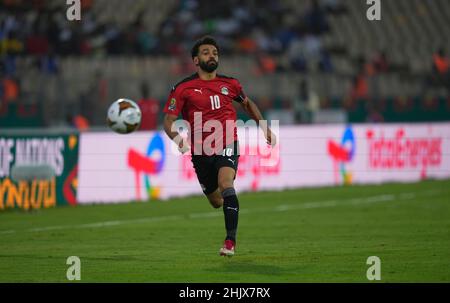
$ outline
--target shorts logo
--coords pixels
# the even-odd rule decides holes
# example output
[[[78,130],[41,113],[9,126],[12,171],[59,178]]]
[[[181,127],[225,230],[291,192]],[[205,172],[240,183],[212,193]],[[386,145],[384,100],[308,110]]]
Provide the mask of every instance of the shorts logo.
[[[173,111],[176,109],[176,99],[174,98],[173,97],[170,101],[170,106],[169,104],[168,110]]]
[[[203,191],[207,190],[206,189],[205,185],[201,184],[200,185]]]
[[[226,87],[222,87],[221,89],[221,93],[224,95],[228,95],[229,93],[228,88]]]

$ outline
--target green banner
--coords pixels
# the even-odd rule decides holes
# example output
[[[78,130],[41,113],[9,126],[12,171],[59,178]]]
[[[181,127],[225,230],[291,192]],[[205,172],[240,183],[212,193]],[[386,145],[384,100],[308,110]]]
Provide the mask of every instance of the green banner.
[[[20,208],[25,210],[55,207],[57,205],[76,205],[77,173],[79,137],[78,133],[69,133],[67,134],[30,135],[14,134],[0,134],[0,211],[11,208]],[[14,178],[12,173],[14,169],[19,168],[40,167],[48,167],[53,174],[47,178],[33,177],[33,173],[25,177],[23,172]]]

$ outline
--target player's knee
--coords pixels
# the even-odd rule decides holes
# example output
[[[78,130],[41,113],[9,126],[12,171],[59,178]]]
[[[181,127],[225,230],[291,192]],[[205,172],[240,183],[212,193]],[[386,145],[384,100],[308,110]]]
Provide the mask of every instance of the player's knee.
[[[234,187],[233,182],[232,180],[224,180],[220,182],[219,183],[219,188],[220,192],[222,192],[226,189],[228,188],[232,188]]]
[[[219,190],[221,194],[225,189],[234,187],[234,185],[233,178],[227,177],[220,178],[219,176],[218,184]]]
[[[221,208],[223,204],[223,203],[219,204],[212,204],[212,207],[216,209]]]

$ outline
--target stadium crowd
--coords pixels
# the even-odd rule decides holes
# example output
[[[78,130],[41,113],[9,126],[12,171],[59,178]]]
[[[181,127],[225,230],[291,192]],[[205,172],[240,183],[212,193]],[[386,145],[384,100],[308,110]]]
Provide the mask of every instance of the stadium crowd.
[[[337,73],[330,53],[338,51],[324,47],[322,36],[332,30],[327,18],[332,15],[344,15],[349,12],[343,0],[312,0],[300,10],[292,10],[285,1],[265,0],[244,1],[238,0],[220,1],[211,6],[208,0],[181,0],[176,2],[156,31],[151,31],[146,27],[144,11],[135,15],[133,21],[124,26],[110,21],[100,22],[93,8],[94,0],[82,0],[83,21],[67,22],[63,3],[47,0],[2,0],[0,4],[0,93],[2,106],[21,97],[21,75],[18,71],[18,58],[29,58],[23,70],[33,70],[46,75],[58,75],[60,71],[60,61],[67,57],[150,56],[167,56],[181,58],[189,51],[193,40],[205,34],[213,34],[220,43],[222,55],[253,56],[257,70],[255,76],[290,72],[307,74],[313,61],[316,70],[322,73]],[[389,54],[381,50],[373,57],[359,57],[354,63],[357,72],[352,75],[352,84],[347,95],[348,99],[355,100],[370,97],[367,80],[374,75],[395,72],[396,65],[390,63]],[[438,49],[429,60],[433,73],[424,77],[424,85],[444,87],[448,91],[450,86],[449,59],[444,49]],[[305,108],[318,110],[322,106],[307,82],[299,83],[298,97],[287,105],[296,112],[297,122],[310,122],[302,112]],[[367,121],[383,121],[382,115],[371,107]],[[181,75],[191,70],[190,63],[180,59],[180,68],[177,72]],[[309,105],[300,104],[296,100],[309,100]]]
[[[322,1],[325,5],[320,5],[318,0],[314,0],[309,8],[300,15],[283,6],[282,2],[274,0],[266,1],[223,1],[210,6],[206,0],[180,1],[161,24],[157,32],[151,33],[144,26],[145,15],[141,13],[136,15],[132,23],[122,27],[112,22],[98,23],[95,13],[91,9],[92,1],[82,1],[83,18],[81,22],[67,22],[63,5],[45,6],[46,1],[14,1],[10,0],[1,2],[0,36],[2,61],[5,65],[5,55],[10,55],[6,66],[10,72],[13,67],[12,57],[16,55],[27,55],[47,58],[42,68],[54,72],[55,68],[51,59],[55,56],[124,55],[158,55],[179,56],[185,53],[196,38],[212,32],[220,42],[222,54],[285,54],[289,57],[293,67],[302,70],[303,61],[315,56],[322,56],[324,68],[330,68],[326,56],[326,51],[322,48],[319,36],[330,29],[325,15],[346,11],[339,7],[336,0]]]

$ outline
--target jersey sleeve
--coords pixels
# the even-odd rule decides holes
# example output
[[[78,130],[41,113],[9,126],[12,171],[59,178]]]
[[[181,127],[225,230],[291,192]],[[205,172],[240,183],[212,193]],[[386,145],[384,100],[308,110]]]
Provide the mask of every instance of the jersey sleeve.
[[[164,113],[173,115],[178,116],[180,113],[184,105],[184,99],[182,95],[182,90],[178,87],[174,87],[171,91],[164,107],[163,111]]]
[[[246,98],[246,96],[241,85],[239,81],[235,79],[234,84],[235,88],[237,93],[235,98],[233,100],[239,103],[243,103]]]

